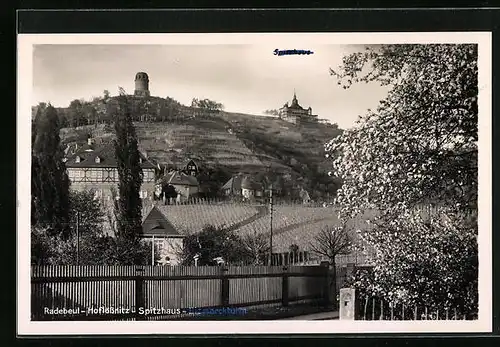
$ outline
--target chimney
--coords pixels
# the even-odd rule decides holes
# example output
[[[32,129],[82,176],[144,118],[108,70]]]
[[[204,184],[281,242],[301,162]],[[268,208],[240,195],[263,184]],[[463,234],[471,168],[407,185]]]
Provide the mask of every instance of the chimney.
[[[91,146],[92,144],[92,139],[90,136],[88,139],[88,145]]]

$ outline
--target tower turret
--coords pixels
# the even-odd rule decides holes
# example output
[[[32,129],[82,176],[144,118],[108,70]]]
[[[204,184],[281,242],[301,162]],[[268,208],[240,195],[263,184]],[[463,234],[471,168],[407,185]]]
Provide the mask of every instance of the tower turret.
[[[150,96],[149,87],[149,78],[147,73],[143,72],[138,72],[135,77],[135,88],[134,95],[137,96]]]

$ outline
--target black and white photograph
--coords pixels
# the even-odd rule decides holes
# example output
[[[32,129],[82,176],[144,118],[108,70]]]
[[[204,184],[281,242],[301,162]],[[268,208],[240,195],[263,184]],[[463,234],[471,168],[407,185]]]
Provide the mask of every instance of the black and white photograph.
[[[491,36],[484,33],[330,34],[266,34],[72,35],[19,35],[18,175],[23,185],[18,187],[19,323],[28,332],[102,333],[243,332],[256,333],[321,332],[489,331],[491,320]]]

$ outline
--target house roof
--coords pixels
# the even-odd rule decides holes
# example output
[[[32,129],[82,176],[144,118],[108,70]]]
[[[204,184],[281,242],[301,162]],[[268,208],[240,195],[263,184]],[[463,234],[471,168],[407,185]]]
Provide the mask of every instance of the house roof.
[[[198,168],[198,164],[192,159],[190,159],[185,163],[184,167],[186,168],[191,165],[195,165],[196,167],[197,168]]]
[[[157,207],[153,207],[147,216],[144,220],[142,224],[142,236],[146,236],[171,237],[184,237],[176,229],[167,219]]]
[[[195,186],[199,186],[199,183],[195,176],[188,175],[179,171],[174,171],[167,173],[164,178],[164,182],[169,184],[176,185]]]
[[[226,182],[222,188],[222,190],[225,190],[229,189],[232,191],[237,191],[243,189],[255,189],[253,190],[262,189],[262,185],[254,181],[251,177],[247,176],[239,175],[237,175],[232,177]]]
[[[78,148],[78,150],[67,158],[66,167],[72,168],[95,167],[116,167],[118,166],[115,154],[115,150],[113,144],[94,145],[94,144],[90,145],[86,144]],[[139,154],[142,160],[141,168],[145,169],[149,169],[157,167],[139,151]],[[76,162],[76,157],[80,157],[80,162]],[[97,157],[99,157],[99,162],[95,162]]]

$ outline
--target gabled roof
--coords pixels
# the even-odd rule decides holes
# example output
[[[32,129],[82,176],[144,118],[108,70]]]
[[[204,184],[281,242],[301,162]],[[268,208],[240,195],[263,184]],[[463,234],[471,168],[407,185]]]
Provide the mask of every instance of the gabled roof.
[[[195,176],[188,175],[183,172],[179,171],[173,171],[168,173],[167,173],[164,178],[164,182],[169,184],[176,185],[195,186],[199,186],[199,183]]]
[[[230,189],[232,191],[230,192],[237,191],[238,191],[242,189],[252,189],[256,190],[261,189],[263,188],[261,184],[255,182],[248,176],[241,175],[237,175],[232,177],[226,182],[222,188],[222,190],[226,190]]]
[[[184,166],[186,168],[190,165],[195,165],[196,167],[197,168],[198,168],[198,164],[194,161],[196,160],[190,159],[189,159]]]
[[[79,147],[77,151],[68,157],[66,163],[66,167],[72,168],[101,167],[116,167],[118,166],[115,155],[114,144],[92,145],[85,144],[81,147]],[[142,159],[141,168],[146,169],[151,169],[157,167],[149,160],[143,154],[139,153],[139,154]],[[80,157],[80,162],[76,162],[76,156]],[[96,163],[96,157],[100,157],[99,163]]]
[[[144,220],[142,224],[142,236],[150,237],[154,236],[163,237],[184,237],[176,229],[167,219],[157,207],[153,207],[147,216]]]

